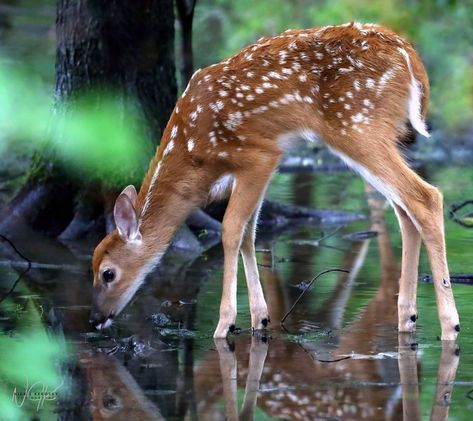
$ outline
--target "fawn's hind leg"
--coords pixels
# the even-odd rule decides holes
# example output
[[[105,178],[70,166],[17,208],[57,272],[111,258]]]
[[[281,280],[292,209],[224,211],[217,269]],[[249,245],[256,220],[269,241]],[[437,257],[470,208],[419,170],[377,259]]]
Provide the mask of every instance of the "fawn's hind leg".
[[[383,137],[379,136],[371,142],[367,142],[361,137],[353,137],[350,144],[344,143],[337,144],[337,148],[332,148],[335,154],[339,155],[346,163],[357,171],[372,185],[389,199],[393,203],[405,212],[419,232],[428,252],[436,294],[436,298],[441,329],[441,340],[455,340],[460,329],[459,320],[451,286],[446,256],[444,232],[443,209],[442,196],[438,189],[428,184],[409,168],[397,149],[394,134],[390,137],[385,133]],[[417,255],[413,254],[407,258],[412,260],[412,265],[416,265]],[[415,303],[408,303],[406,308],[415,308]],[[407,284],[418,280],[405,278]],[[409,299],[413,301],[413,294],[409,292]],[[400,313],[404,314],[404,309],[400,309]],[[405,269],[409,266],[406,261]]]
[[[248,291],[250,311],[253,329],[262,329],[266,327],[270,321],[267,306],[260,281],[255,252],[255,233],[259,211],[261,205],[261,201],[257,209],[250,218],[247,224],[240,249],[243,261]]]
[[[420,233],[406,212],[394,203],[394,209],[399,223],[402,236],[402,266],[399,284],[398,307],[398,328],[399,332],[411,332],[415,331],[417,318],[416,295],[417,291],[418,269],[421,241]]]

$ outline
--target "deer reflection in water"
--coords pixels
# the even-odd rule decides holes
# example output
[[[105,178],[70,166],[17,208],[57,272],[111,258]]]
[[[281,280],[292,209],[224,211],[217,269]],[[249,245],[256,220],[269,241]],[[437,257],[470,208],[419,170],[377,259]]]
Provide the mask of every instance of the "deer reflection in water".
[[[88,355],[84,353],[81,358],[81,366],[85,369],[89,390],[88,402],[91,419],[95,421],[103,420],[124,421],[132,420],[149,421],[160,421],[166,419],[161,416],[159,409],[146,397],[144,392],[133,377],[117,358],[111,355],[107,355],[96,353],[92,355]]]
[[[384,201],[372,197],[369,201],[371,216],[371,229],[377,231],[381,272],[381,278],[378,291],[358,317],[347,326],[343,327],[344,314],[358,274],[367,254],[370,241],[356,242],[344,257],[342,267],[349,269],[351,273],[339,275],[334,290],[316,313],[305,311],[316,322],[333,333],[299,343],[275,338],[266,343],[257,337],[236,336],[232,345],[224,339],[215,340],[216,351],[209,352],[192,367],[192,361],[186,361],[187,370],[175,370],[176,384],[190,382],[193,386],[184,390],[180,410],[177,398],[173,411],[180,419],[195,420],[244,420],[259,419],[262,414],[279,419],[298,420],[333,419],[421,420],[419,396],[419,354],[412,336],[396,333],[397,294],[399,273],[384,221]],[[164,409],[142,390],[139,376],[136,381],[119,360],[112,356],[84,355],[80,361],[88,376],[90,417],[95,420],[160,420]],[[443,341],[431,418],[436,421],[447,418],[454,380],[459,360],[455,344]],[[276,270],[262,266],[261,274],[273,321],[280,320],[294,300],[286,296]],[[289,329],[299,332],[306,328],[291,314],[287,324]],[[163,359],[162,353],[154,353],[152,358]],[[271,257],[265,254],[263,263],[270,263]],[[347,356],[351,358],[331,363],[325,361],[334,361]],[[387,357],[378,359],[383,351]]]
[[[371,229],[378,232],[381,277],[379,289],[363,311],[352,323],[342,329],[342,320],[352,287],[365,258],[370,241],[356,242],[344,259],[345,268],[351,269],[348,275],[340,274],[334,291],[314,317],[316,321],[338,333],[321,339],[298,344],[278,339],[272,340],[268,344],[253,336],[249,348],[245,337],[236,338],[236,344],[228,344],[225,339],[216,341],[218,362],[215,353],[209,353],[196,367],[194,374],[198,419],[213,420],[252,420],[256,405],[259,410],[276,419],[305,420],[326,419],[421,420],[418,373],[418,351],[412,334],[396,334],[397,297],[399,274],[384,218],[385,201],[372,196],[368,201],[370,209]],[[437,421],[447,419],[452,390],[459,359],[456,344],[451,341],[442,341],[442,351],[438,369],[437,386],[430,419]],[[262,276],[270,313],[275,321],[281,319],[291,304],[284,295],[276,271],[263,267]],[[238,387],[242,385],[246,381],[242,409],[238,415]],[[220,403],[223,397],[225,405],[223,410]],[[399,353],[391,352],[380,352],[397,349]],[[270,263],[270,257],[266,257],[265,263]],[[220,370],[221,382],[217,374]]]

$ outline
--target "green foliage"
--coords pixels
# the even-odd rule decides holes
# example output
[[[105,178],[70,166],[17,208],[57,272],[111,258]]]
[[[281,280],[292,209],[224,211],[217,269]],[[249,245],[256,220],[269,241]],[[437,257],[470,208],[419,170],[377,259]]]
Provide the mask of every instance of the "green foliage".
[[[87,176],[100,179],[109,183],[119,185],[134,179],[138,179],[148,158],[145,134],[139,127],[140,119],[135,107],[125,107],[124,103],[120,97],[112,94],[100,94],[100,102],[97,101],[97,92],[81,97],[70,105],[56,121],[61,124],[56,124],[53,131],[54,147],[58,154],[66,164],[70,164],[72,170],[80,176]]]
[[[8,297],[2,304],[2,312],[10,315],[15,326],[15,330],[8,335],[4,333],[0,335],[0,420],[17,421],[34,418],[40,414],[42,419],[55,419],[55,406],[59,397],[69,388],[60,371],[60,364],[66,361],[69,351],[63,340],[48,334],[45,330],[40,312],[31,295],[23,283],[17,286],[17,292],[23,292],[22,298],[16,298]],[[28,397],[23,395],[28,392]]]
[[[149,144],[143,129],[143,120],[132,100],[124,98],[113,92],[92,92],[82,95],[66,104],[52,104],[51,94],[40,80],[16,67],[4,65],[0,67],[0,130],[0,158],[3,154],[25,150],[39,150],[51,160],[57,160],[74,176],[83,179],[99,179],[106,183],[119,185],[141,177],[150,155]]]
[[[26,146],[27,140],[31,140],[38,141],[44,133],[49,120],[52,107],[52,102],[50,93],[45,91],[45,87],[42,83],[40,78],[36,77],[32,74],[26,74],[23,70],[13,66],[2,65],[0,60],[0,157],[8,150],[19,151]]]

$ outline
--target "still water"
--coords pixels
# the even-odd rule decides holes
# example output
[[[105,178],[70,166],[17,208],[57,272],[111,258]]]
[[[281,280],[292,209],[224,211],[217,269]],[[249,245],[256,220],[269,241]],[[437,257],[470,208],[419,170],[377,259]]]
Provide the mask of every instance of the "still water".
[[[223,257],[220,244],[191,262],[176,253],[170,253],[109,331],[95,333],[87,323],[91,280],[89,265],[93,242],[62,244],[34,236],[16,245],[36,264],[0,306],[0,322],[3,329],[0,392],[4,419],[187,420],[328,420],[408,420],[433,419],[470,420],[473,415],[472,285],[454,284],[454,289],[463,327],[458,344],[440,343],[433,284],[418,282],[418,332],[414,335],[398,335],[396,308],[401,246],[394,213],[380,198],[365,190],[364,183],[348,171],[324,173],[276,175],[267,195],[283,202],[364,214],[365,218],[351,224],[322,226],[307,222],[274,235],[262,231],[258,242],[260,273],[272,321],[270,330],[264,335],[252,336],[244,275],[240,270],[238,289],[238,326],[242,331],[226,340],[213,341],[212,334],[218,319]],[[425,176],[444,190],[446,207],[473,197],[473,171],[469,168],[437,168],[423,170]],[[452,275],[471,272],[471,251],[473,232],[446,218],[448,256]],[[49,383],[49,390],[58,392],[41,401],[30,394],[23,401],[12,399],[13,390],[26,391],[25,379],[15,378],[10,366],[26,375],[29,387],[34,382]],[[320,277],[287,318],[283,326],[279,323],[302,291],[301,287],[324,269],[344,268],[350,273],[334,272]],[[2,297],[25,266],[10,267],[5,256],[0,268]],[[421,256],[420,274],[430,273],[425,254]]]

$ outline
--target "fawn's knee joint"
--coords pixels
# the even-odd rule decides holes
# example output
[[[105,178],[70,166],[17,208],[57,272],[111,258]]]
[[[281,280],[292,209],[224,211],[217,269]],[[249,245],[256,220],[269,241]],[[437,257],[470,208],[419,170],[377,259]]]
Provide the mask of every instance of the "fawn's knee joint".
[[[410,316],[410,320],[414,323],[416,322],[418,317],[416,316],[418,315],[413,314],[415,315]]]
[[[270,321],[269,318],[263,318],[261,322],[264,327],[268,327],[267,326]]]
[[[441,192],[438,188],[433,186],[429,186],[428,193],[429,191],[429,200],[431,207],[435,208],[442,207],[443,203],[443,196]]]

